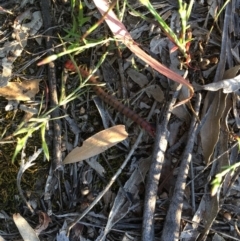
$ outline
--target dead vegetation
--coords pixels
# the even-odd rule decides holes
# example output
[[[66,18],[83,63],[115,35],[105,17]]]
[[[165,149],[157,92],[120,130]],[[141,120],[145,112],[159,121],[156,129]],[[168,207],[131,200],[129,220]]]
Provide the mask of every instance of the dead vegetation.
[[[240,240],[239,223],[239,129],[239,25],[239,1],[204,0],[194,1],[151,1],[153,10],[147,1],[113,1],[109,6],[105,0],[83,1],[44,0],[38,1],[0,1],[1,42],[0,51],[1,64],[0,87],[0,230],[0,240],[162,240],[166,241],[181,240]]]

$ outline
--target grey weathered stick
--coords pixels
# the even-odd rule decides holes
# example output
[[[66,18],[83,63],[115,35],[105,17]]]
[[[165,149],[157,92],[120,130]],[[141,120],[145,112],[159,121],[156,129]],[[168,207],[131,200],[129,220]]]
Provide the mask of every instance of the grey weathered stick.
[[[54,171],[58,169],[62,169],[61,147],[61,121],[58,119],[60,115],[59,110],[58,108],[52,112],[52,116],[55,120],[53,122],[53,139],[52,160],[52,170]],[[41,2],[41,6],[43,18],[44,27],[46,31],[45,34],[49,35],[46,39],[46,47],[48,50],[51,49],[48,53],[48,55],[52,55],[54,53],[52,49],[54,48],[53,43],[51,38],[52,34],[52,28],[51,24],[52,20],[51,17],[52,15],[50,11],[51,9],[50,0],[42,0]],[[50,94],[51,103],[51,107],[55,107],[58,103],[58,99],[57,88],[56,79],[55,66],[54,62],[50,62],[48,65],[48,79]]]
[[[183,155],[175,186],[174,191],[164,225],[161,240],[164,241],[178,241],[179,239],[180,222],[184,196],[184,191],[186,186],[186,182],[190,165],[194,143],[194,140],[196,136],[196,132],[198,124],[195,116],[193,116],[191,124],[189,130],[189,135],[188,142]],[[201,102],[200,94],[198,94],[196,102],[195,113],[198,115]]]
[[[144,204],[144,211],[142,229],[142,241],[150,240],[154,240],[154,216],[156,200],[158,185],[161,173],[162,167],[167,146],[167,141],[169,134],[167,127],[171,115],[171,111],[177,99],[180,88],[181,90],[181,85],[179,85],[169,105],[164,114],[164,119],[161,124],[158,125],[157,128],[155,143],[153,152],[152,163],[149,172],[146,187],[145,199]]]
[[[54,118],[53,123],[53,133],[52,150],[51,167],[49,171],[49,176],[46,183],[44,199],[48,206],[48,214],[51,215],[52,213],[52,208],[51,197],[57,182],[60,189],[59,180],[59,174],[58,170],[62,170],[61,146],[61,121],[58,119],[60,115],[58,107],[52,113],[51,117]],[[52,14],[50,13],[51,7],[50,0],[41,0],[41,7],[45,32],[48,37],[45,39],[46,43],[46,48],[48,51],[48,55],[53,55],[53,43],[51,38],[52,34],[52,20],[51,18]],[[49,92],[50,94],[51,108],[55,107],[58,103],[57,87],[56,82],[55,64],[53,62],[49,62],[47,70],[48,74]],[[60,204],[62,201],[60,198]],[[60,197],[63,195],[59,195]]]

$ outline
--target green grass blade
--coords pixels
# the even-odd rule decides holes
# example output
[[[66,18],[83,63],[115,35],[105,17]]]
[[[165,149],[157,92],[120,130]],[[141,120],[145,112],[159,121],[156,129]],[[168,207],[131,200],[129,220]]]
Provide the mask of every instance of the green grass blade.
[[[43,151],[47,160],[49,161],[50,159],[49,151],[45,138],[46,128],[46,124],[44,123],[41,127],[41,131],[42,147]]]
[[[12,163],[14,163],[16,157],[21,150],[22,150],[26,143],[28,139],[32,134],[34,132],[30,131],[22,138],[18,138],[17,145],[15,149],[15,151],[12,158]]]

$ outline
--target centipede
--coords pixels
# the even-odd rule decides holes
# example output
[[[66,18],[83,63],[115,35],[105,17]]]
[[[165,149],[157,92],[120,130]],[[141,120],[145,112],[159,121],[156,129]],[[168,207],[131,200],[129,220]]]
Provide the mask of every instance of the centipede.
[[[88,79],[88,82],[92,84],[91,86],[94,91],[99,98],[107,104],[112,107],[117,111],[124,115],[131,120],[136,123],[143,129],[152,136],[154,137],[156,132],[155,128],[147,121],[138,114],[128,107],[120,102],[119,100],[112,95],[111,95],[105,90],[101,87],[99,86],[100,82],[96,79],[98,79],[98,77],[94,75]],[[78,66],[78,68],[79,72],[83,78],[87,78],[90,74],[89,70],[85,67],[85,66],[82,65]],[[76,68],[72,61],[68,60],[69,61],[66,61],[64,66],[68,71],[77,72]]]

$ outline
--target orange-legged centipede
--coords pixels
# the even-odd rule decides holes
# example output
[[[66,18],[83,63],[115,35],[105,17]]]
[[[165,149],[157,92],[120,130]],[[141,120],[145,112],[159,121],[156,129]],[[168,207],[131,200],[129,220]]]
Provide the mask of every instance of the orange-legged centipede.
[[[117,100],[114,96],[110,95],[106,92],[98,85],[99,83],[96,76],[91,76],[88,81],[93,84],[94,84],[92,87],[96,94],[106,103],[113,107],[113,108],[126,116],[136,123],[148,132],[151,136],[155,136],[155,128],[149,123],[132,110]],[[76,70],[74,65],[71,60],[69,60],[65,63],[64,67],[68,70],[71,71],[76,72]],[[89,74],[88,70],[84,67],[83,66],[79,66],[79,71],[83,78],[88,78]]]

